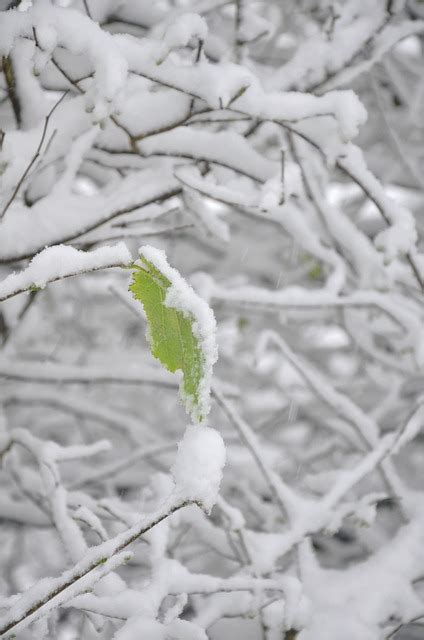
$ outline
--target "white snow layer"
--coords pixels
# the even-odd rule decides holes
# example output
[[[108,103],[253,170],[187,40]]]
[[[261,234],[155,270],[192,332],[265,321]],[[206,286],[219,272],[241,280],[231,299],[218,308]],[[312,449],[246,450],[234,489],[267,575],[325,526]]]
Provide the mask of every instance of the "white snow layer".
[[[102,247],[89,252],[78,250],[70,246],[60,245],[48,247],[33,257],[27,268],[20,272],[9,274],[0,284],[0,301],[32,288],[44,288],[49,282],[90,271],[128,264],[131,260],[131,256],[124,242],[120,242],[115,245]]]
[[[217,499],[226,455],[224,442],[220,434],[213,428],[203,426],[189,425],[186,430],[183,438],[179,443],[177,456],[172,469],[172,473],[176,484],[176,492],[186,499],[192,501],[200,502],[207,511],[211,510]]]

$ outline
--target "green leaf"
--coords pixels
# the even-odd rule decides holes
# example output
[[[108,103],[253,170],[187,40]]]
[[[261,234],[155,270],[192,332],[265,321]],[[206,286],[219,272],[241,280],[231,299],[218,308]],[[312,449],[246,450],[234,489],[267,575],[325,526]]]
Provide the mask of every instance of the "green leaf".
[[[309,278],[313,280],[315,280],[319,279],[322,275],[322,269],[320,264],[319,263],[315,263],[311,268],[308,273]]]
[[[202,413],[201,386],[204,375],[204,356],[198,339],[193,332],[193,323],[196,319],[192,315],[170,307],[165,304],[166,295],[171,283],[153,264],[141,256],[142,266],[134,264],[133,278],[129,288],[135,299],[142,303],[147,317],[149,331],[148,335],[152,353],[170,372],[182,371],[183,377],[180,392],[186,406],[186,410],[196,419],[200,421],[205,417]]]

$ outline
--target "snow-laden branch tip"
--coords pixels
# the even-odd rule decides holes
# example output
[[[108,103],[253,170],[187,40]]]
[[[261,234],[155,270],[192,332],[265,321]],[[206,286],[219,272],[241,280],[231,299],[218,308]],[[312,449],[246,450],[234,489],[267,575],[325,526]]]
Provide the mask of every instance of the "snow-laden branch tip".
[[[176,494],[181,495],[184,499],[202,504],[206,511],[210,511],[217,499],[225,461],[225,447],[221,435],[214,429],[204,426],[191,425],[187,427],[183,438],[178,445],[178,453],[172,471],[176,486]]]
[[[48,247],[32,258],[27,268],[20,272],[11,274],[0,283],[0,302],[26,291],[42,289],[49,283],[65,278],[82,274],[88,272],[114,267],[121,267],[131,263],[131,255],[123,241],[115,245],[102,247],[89,252],[78,250],[70,246],[62,245]]]

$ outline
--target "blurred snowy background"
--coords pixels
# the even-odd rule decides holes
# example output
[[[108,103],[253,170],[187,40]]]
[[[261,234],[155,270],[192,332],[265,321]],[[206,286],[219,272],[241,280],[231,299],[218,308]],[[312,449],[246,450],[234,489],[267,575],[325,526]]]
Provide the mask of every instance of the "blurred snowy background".
[[[134,260],[141,244],[165,249],[168,260],[211,306],[217,321],[218,360],[213,372],[217,390],[207,423],[222,434],[228,451],[219,498],[210,515],[191,505],[168,518],[132,546],[133,558],[113,573],[120,582],[109,593],[100,580],[86,600],[71,591],[62,606],[42,607],[43,617],[16,630],[7,621],[24,619],[45,599],[44,591],[25,592],[44,577],[56,577],[77,562],[65,543],[74,525],[88,548],[119,534],[162,503],[172,481],[169,472],[188,420],[177,394],[178,378],[166,373],[150,353],[142,309],[127,293],[129,276],[125,269],[106,269],[31,288],[0,303],[0,568],[0,636],[57,640],[130,639],[375,640],[424,638],[424,434],[423,232],[424,176],[424,2],[391,0],[168,0],[0,1],[0,279],[22,269],[46,246],[64,244],[87,251],[124,241]],[[67,447],[110,440],[111,450],[60,462],[54,490],[48,491],[44,458],[18,442],[24,433]]]

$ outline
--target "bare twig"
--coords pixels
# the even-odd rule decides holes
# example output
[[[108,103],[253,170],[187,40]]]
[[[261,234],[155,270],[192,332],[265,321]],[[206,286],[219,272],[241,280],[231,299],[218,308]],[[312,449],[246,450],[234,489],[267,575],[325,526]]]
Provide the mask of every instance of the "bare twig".
[[[281,193],[279,201],[280,206],[284,204],[285,200],[285,151],[283,148],[281,151]]]
[[[243,47],[244,42],[241,36],[241,31],[243,19],[243,11],[244,7],[243,4],[244,0],[235,0],[235,29],[234,50],[234,54],[236,62],[239,63],[241,62],[242,45]]]
[[[47,132],[49,121],[54,112],[66,96],[69,91],[65,91],[60,98],[55,104],[47,115],[45,119],[41,137],[35,153],[32,158],[30,162],[23,173],[16,186],[11,196],[5,205],[3,209],[0,214],[0,220],[2,219],[12,203],[16,197],[24,181],[32,167],[40,155],[41,149],[43,145]]]
[[[84,8],[88,17],[91,19],[93,19],[91,12],[89,7],[88,0],[82,0],[83,2]]]
[[[250,452],[262,474],[270,489],[276,503],[279,507],[285,519],[289,520],[291,509],[291,504],[293,496],[291,489],[280,480],[276,482],[275,475],[269,468],[266,460],[262,453],[257,437],[249,425],[243,419],[234,408],[226,399],[219,389],[215,385],[212,389],[212,395],[228,417],[238,433],[240,438],[244,443]],[[282,495],[284,490],[285,496]]]
[[[20,126],[21,122],[21,107],[16,91],[16,85],[15,78],[12,61],[10,56],[3,56],[2,61],[2,67],[6,82],[8,96],[10,100],[17,125]]]

